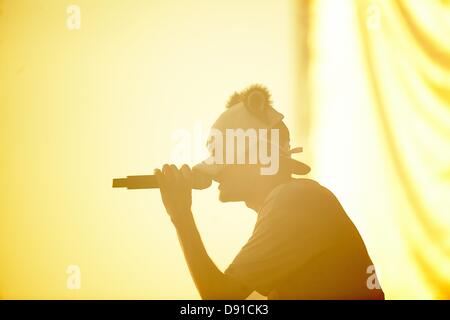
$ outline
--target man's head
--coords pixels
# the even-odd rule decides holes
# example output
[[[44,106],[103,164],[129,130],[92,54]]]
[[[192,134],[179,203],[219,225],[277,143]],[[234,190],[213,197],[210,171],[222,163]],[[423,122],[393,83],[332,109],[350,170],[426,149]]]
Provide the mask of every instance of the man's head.
[[[208,175],[219,183],[220,201],[245,201],[256,196],[264,190],[290,179],[292,173],[305,174],[310,170],[308,166],[291,158],[290,139],[288,129],[282,120],[284,116],[273,108],[268,90],[261,85],[253,85],[241,92],[237,92],[232,95],[227,104],[227,110],[221,114],[212,127],[207,144],[211,156],[193,168]]]
[[[271,167],[277,170],[270,170],[269,174],[262,174],[262,169],[269,167],[263,164],[259,161],[253,164],[247,162],[243,164],[224,164],[220,171],[212,178],[219,183],[220,200],[224,202],[235,201],[244,201],[250,198],[254,198],[260,192],[262,188],[266,189],[286,181],[290,179],[291,175],[288,158],[279,152],[271,155]],[[279,131],[278,137],[281,145],[289,142],[289,133],[287,128],[282,121],[274,129]],[[262,143],[272,144],[278,148],[277,143],[272,141],[270,135],[268,141],[259,141],[260,145]],[[249,151],[247,148],[245,155],[247,161],[249,158]],[[267,149],[270,150],[269,146]]]

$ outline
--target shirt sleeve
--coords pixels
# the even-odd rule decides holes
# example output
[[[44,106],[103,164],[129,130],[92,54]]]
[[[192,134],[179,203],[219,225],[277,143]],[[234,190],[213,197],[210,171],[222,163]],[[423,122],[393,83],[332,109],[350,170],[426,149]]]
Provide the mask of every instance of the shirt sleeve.
[[[310,259],[326,250],[328,246],[326,238],[318,236],[322,233],[319,229],[322,225],[318,223],[314,201],[309,200],[307,194],[298,194],[296,201],[292,201],[292,195],[287,197],[274,199],[266,204],[259,214],[253,233],[246,244],[242,248],[233,261],[225,271],[226,274],[242,282],[249,288],[267,296],[276,286],[284,281]]]

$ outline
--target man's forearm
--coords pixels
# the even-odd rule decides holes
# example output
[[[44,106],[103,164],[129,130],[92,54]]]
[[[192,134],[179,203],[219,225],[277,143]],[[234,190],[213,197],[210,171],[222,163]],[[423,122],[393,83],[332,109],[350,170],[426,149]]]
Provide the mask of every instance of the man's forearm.
[[[173,221],[186,260],[192,277],[194,281],[202,299],[239,299],[246,298],[245,293],[240,285],[222,273],[213,262],[207,253],[197,228],[194,221],[193,214],[190,212],[183,215],[183,220]]]

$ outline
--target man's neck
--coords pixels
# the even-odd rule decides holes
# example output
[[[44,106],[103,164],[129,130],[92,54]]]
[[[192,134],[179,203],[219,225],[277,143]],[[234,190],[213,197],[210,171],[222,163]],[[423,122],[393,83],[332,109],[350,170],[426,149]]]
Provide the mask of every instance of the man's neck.
[[[286,183],[290,181],[290,179],[287,180],[281,181],[277,183],[272,184],[260,189],[259,191],[254,193],[249,199],[245,200],[246,206],[251,209],[253,209],[258,214],[265,201],[271,192],[278,186],[282,184]]]

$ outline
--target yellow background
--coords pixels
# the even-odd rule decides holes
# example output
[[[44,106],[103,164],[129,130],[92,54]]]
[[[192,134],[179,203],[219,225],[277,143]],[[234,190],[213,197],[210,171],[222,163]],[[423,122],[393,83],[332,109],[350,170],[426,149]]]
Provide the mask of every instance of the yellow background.
[[[275,107],[286,116],[286,123],[291,130],[292,146],[304,146],[305,150],[299,157],[312,165],[311,177],[333,190],[365,239],[387,298],[450,298],[449,203],[450,124],[448,54],[434,60],[421,54],[391,1],[203,0],[132,1],[90,0],[65,1],[49,0],[0,0],[0,298],[151,298],[168,299],[199,298],[184,261],[173,227],[164,211],[157,190],[130,191],[111,188],[111,178],[135,174],[151,174],[154,168],[170,160],[176,144],[172,134],[183,128],[194,134],[197,127],[206,130],[221,111],[232,92],[260,82],[271,90]],[[220,204],[215,187],[194,194],[193,211],[208,253],[221,269],[225,268],[250,235],[256,216],[242,204]],[[440,43],[445,53],[450,52],[445,35],[450,34],[448,1],[410,0],[408,6],[432,40],[414,39],[427,50]],[[66,8],[73,3],[81,8],[81,30],[68,30]],[[81,290],[68,290],[66,268],[77,264],[81,270]],[[373,20],[374,10],[381,10],[380,28],[367,31],[365,22]],[[441,234],[430,237],[424,217],[440,227]],[[384,96],[384,110],[372,91],[378,80]],[[379,110],[392,122],[394,135],[388,137]],[[436,82],[428,86],[413,72],[418,70]],[[308,56],[302,51],[306,25],[309,36]],[[204,141],[192,140],[192,151],[203,146]],[[310,20],[305,23],[305,4],[309,4]],[[392,159],[393,143],[401,161]],[[375,60],[375,77],[368,69]],[[411,106],[422,107],[422,113],[414,111]]]
[[[198,298],[171,223],[163,210],[158,191],[129,191],[111,188],[112,178],[135,174],[151,174],[154,168],[168,162],[176,142],[171,135],[181,127],[193,133],[196,124],[206,130],[223,109],[230,94],[255,82],[265,83],[272,91],[276,106],[288,116],[293,105],[294,77],[291,64],[295,54],[290,41],[295,31],[292,25],[295,17],[289,2],[253,1],[75,1],[81,10],[81,30],[66,29],[68,1],[1,1],[0,32],[0,55],[1,157],[0,292],[3,298]],[[194,208],[198,225],[210,255],[221,268],[226,267],[250,234],[256,216],[242,204],[219,204],[215,187],[206,191],[194,193]],[[68,290],[66,268],[73,263],[81,267],[81,290]]]

